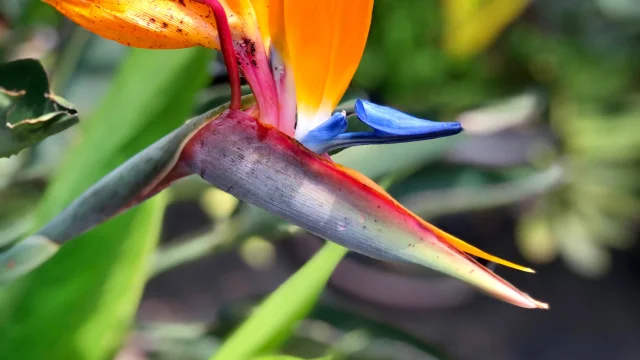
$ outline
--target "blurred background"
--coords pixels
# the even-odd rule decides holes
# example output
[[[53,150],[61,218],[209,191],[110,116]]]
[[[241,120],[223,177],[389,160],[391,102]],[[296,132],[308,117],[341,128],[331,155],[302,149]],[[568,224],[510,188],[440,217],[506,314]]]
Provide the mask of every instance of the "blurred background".
[[[351,149],[335,155],[336,161],[361,171],[385,186],[407,207],[445,230],[493,254],[537,269],[536,276],[498,267],[496,272],[539,300],[550,303],[551,311],[527,311],[485,296],[457,281],[414,266],[379,262],[351,253],[340,263],[309,316],[299,324],[280,352],[310,358],[333,352],[341,359],[497,359],[639,359],[640,247],[638,241],[640,195],[640,2],[636,0],[376,0],[371,31],[365,54],[345,101],[361,96],[430,119],[462,122],[466,131],[460,136],[422,143]],[[303,265],[321,245],[322,241],[208,186],[194,177],[173,185],[161,229],[160,244],[143,250],[153,259],[148,282],[126,268],[136,261],[127,247],[145,234],[122,232],[127,219],[111,222],[96,241],[85,235],[55,257],[56,263],[0,293],[0,345],[3,359],[37,359],[38,348],[51,359],[206,359],[259,302]],[[4,62],[22,58],[39,58],[48,72],[51,90],[74,104],[80,115],[80,124],[12,157],[0,159],[0,248],[25,237],[54,206],[45,206],[62,197],[74,197],[109,170],[197,114],[227,101],[228,86],[222,59],[203,49],[172,51],[131,50],[80,29],[38,0],[0,0],[0,56]],[[135,316],[134,326],[118,325],[119,334],[103,335],[112,315],[123,311]],[[134,277],[143,293],[119,286]],[[8,357],[17,349],[30,348],[23,357]]]

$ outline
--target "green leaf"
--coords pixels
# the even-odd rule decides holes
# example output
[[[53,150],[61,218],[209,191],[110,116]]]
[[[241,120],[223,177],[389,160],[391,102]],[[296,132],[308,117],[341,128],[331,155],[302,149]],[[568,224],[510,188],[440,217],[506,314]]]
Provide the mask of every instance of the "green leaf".
[[[23,278],[2,289],[0,295],[0,358],[87,360],[112,358],[123,340],[136,309],[147,275],[149,257],[155,249],[166,198],[160,197],[127,212],[62,247],[53,259]],[[165,52],[133,50],[119,71],[111,89],[91,121],[82,124],[83,140],[69,155],[38,207],[38,225],[42,225],[57,214],[93,183],[126,160],[184,122],[191,112],[196,92],[204,85],[207,78],[206,67],[211,55],[204,48]],[[63,323],[64,331],[59,330]]]
[[[0,358],[39,359],[104,359],[111,358],[120,345],[134,315],[147,278],[148,262],[154,250],[159,236],[166,199],[166,194],[160,194],[152,200],[61,248],[58,254],[45,265],[12,287],[17,293],[3,294],[0,304]],[[62,323],[65,331],[59,330]]]
[[[37,60],[31,59],[24,59],[0,65],[0,85],[3,89],[1,93],[3,97],[4,106],[2,110],[2,114],[7,123],[14,125],[26,119],[34,118],[47,112],[47,98],[45,97],[49,91],[49,85],[47,75],[43,67]]]
[[[77,113],[71,104],[60,98],[50,93],[48,78],[42,66],[37,60],[29,59],[23,59],[0,65],[0,157],[6,157],[16,154],[21,150],[34,144],[50,136],[65,130],[78,122]]]
[[[393,359],[432,360],[440,360],[451,359],[439,347],[429,343],[428,339],[416,337],[392,325],[378,321],[356,311],[337,308],[330,302],[320,302],[308,316],[300,322],[298,327],[279,352],[292,356],[301,356],[307,358],[321,354],[330,354],[334,360],[351,359],[366,359],[389,360]],[[217,337],[227,334],[233,326],[246,317],[250,309],[245,302],[236,302],[221,308],[221,315],[212,334]],[[320,333],[332,336],[317,336]]]
[[[247,359],[276,350],[288,338],[297,322],[306,316],[312,309],[334,269],[347,252],[347,249],[333,243],[327,242],[321,250],[299,270],[265,300],[237,330],[230,337],[210,359],[215,360],[240,360]]]

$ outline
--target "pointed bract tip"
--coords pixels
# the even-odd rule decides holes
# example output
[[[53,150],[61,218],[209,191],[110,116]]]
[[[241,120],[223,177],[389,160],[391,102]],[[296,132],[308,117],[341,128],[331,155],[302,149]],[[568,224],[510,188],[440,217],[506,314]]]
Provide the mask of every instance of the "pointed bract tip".
[[[525,304],[518,304],[519,306],[530,309],[536,309],[547,310],[550,308],[548,303],[543,302],[536,300],[532,298],[527,294],[523,294],[526,296],[527,303]]]
[[[236,55],[234,50],[232,36],[226,12],[221,3],[217,0],[196,0],[208,6],[212,9],[218,31],[221,50],[227,71],[229,76],[229,80],[231,91],[231,99],[229,108],[233,110],[239,110],[241,105],[241,97],[242,97],[240,81],[240,76],[236,59]]]
[[[547,303],[542,302],[534,300],[534,303],[538,309],[549,310],[550,308],[549,304]]]

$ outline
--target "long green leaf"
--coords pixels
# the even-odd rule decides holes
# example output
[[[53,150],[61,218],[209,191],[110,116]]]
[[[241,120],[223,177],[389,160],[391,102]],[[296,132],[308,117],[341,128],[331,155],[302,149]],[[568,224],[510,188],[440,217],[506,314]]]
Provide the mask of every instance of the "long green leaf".
[[[19,282],[20,286],[11,286],[17,293],[4,294],[0,316],[0,359],[109,359],[119,347],[133,317],[147,277],[148,261],[154,250],[159,236],[167,194],[161,194],[152,200],[63,247],[53,259],[28,277],[29,282]],[[84,259],[83,265],[77,259]]]
[[[252,314],[231,336],[211,358],[211,360],[244,360],[276,350],[289,336],[297,322],[303,318],[310,312],[325,286],[334,269],[347,252],[347,249],[328,241],[319,252],[263,302]]]
[[[64,246],[54,258],[30,274],[0,291],[0,358],[81,360],[110,359],[123,340],[136,308],[145,282],[148,257],[155,248],[160,228],[164,199],[160,198],[130,211],[108,222]],[[210,55],[205,49],[191,49],[165,52],[134,50],[121,68],[110,91],[92,119],[83,124],[84,141],[70,153],[65,163],[53,181],[38,209],[38,224],[43,225],[92,184],[125,160],[154,142],[171,130],[178,127],[191,112],[196,92],[203,86],[207,77],[205,71]]]

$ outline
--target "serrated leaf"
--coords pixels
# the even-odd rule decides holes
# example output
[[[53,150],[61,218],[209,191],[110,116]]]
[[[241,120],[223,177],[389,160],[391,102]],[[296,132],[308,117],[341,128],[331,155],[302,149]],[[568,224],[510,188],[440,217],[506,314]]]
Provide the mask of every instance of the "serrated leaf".
[[[51,110],[51,108],[47,108],[46,96],[49,91],[49,84],[46,72],[39,62],[33,59],[24,59],[7,63],[0,65],[0,85],[2,88],[0,92],[5,99],[9,99],[9,104],[1,111],[7,124],[14,124],[26,119],[34,118]]]
[[[50,93],[47,76],[42,66],[37,60],[29,59],[23,59],[0,65],[0,157],[5,157],[16,154],[21,150],[62,131],[78,123],[77,113],[71,104],[59,97]]]

